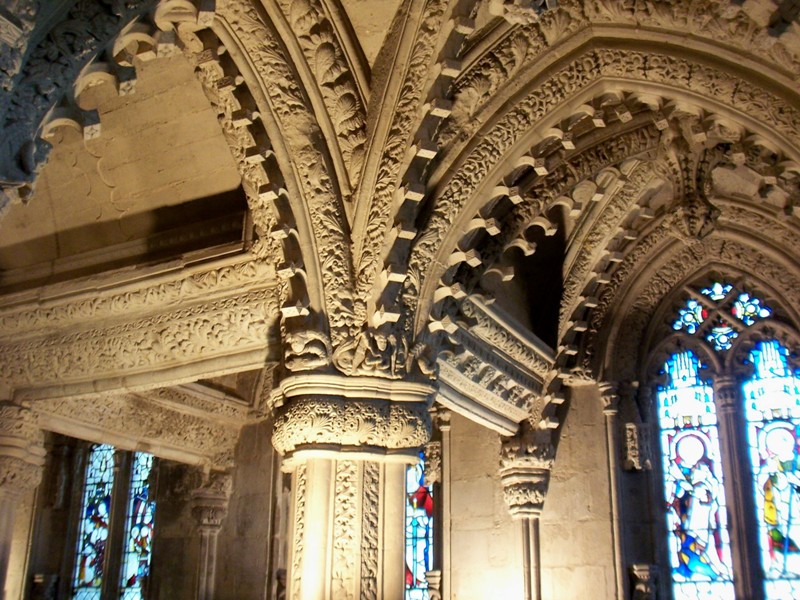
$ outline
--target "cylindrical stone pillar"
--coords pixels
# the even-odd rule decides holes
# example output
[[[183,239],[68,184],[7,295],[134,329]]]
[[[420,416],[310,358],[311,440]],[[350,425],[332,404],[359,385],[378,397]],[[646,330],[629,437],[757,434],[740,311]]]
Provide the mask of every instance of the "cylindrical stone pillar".
[[[43,443],[43,434],[36,423],[35,416],[29,409],[21,407],[11,402],[1,402],[0,407],[0,575],[1,591],[5,588],[14,529],[14,519],[17,506],[24,495],[29,493],[38,486],[41,481],[46,452]]]
[[[287,595],[291,600],[369,599],[402,600],[404,593],[404,564],[405,474],[407,466],[417,460],[418,451],[429,440],[431,428],[428,406],[432,388],[428,384],[363,377],[347,377],[309,373],[289,378],[281,383],[282,403],[276,410],[273,444],[284,457],[284,469],[293,475],[291,532],[291,555],[288,566]]]

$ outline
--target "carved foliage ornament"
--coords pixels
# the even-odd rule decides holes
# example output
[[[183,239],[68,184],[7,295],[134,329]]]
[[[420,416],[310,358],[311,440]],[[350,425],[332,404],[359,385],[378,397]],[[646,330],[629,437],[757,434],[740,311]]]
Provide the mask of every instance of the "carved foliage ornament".
[[[14,497],[32,490],[40,483],[46,453],[43,443],[43,434],[37,423],[36,415],[30,410],[8,402],[1,402],[0,407],[0,492]]]
[[[282,454],[290,453],[305,446],[328,446],[342,448],[372,447],[388,450],[412,450],[422,446],[430,439],[431,423],[426,402],[397,402],[378,400],[364,400],[318,397],[314,398],[293,398],[276,412],[273,445]]]
[[[414,308],[429,264],[436,264],[435,258],[450,227],[478,187],[521,136],[565,98],[572,96],[603,76],[656,82],[699,93],[750,115],[794,143],[800,142],[800,113],[785,101],[750,83],[705,65],[698,65],[681,58],[623,50],[602,49],[589,52],[559,71],[530,95],[515,104],[478,143],[456,173],[443,188],[434,208],[428,227],[419,237],[410,259],[411,269],[420,274],[419,286],[409,290],[408,299]]]

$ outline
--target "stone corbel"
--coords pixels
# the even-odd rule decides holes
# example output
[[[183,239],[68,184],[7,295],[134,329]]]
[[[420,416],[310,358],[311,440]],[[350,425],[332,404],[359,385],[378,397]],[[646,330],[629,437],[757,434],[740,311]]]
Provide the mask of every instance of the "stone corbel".
[[[544,504],[550,477],[550,470],[554,461],[555,449],[551,442],[550,429],[533,428],[529,421],[524,421],[518,434],[504,441],[501,450],[500,477],[505,500],[513,519],[519,522],[522,536],[524,592],[524,600],[541,600],[541,576],[539,530],[539,518]]]
[[[657,570],[654,565],[638,563],[631,565],[630,574],[633,600],[655,600],[656,596],[657,582]]]
[[[191,493],[192,515],[195,519],[200,538],[200,551],[197,575],[197,600],[210,600],[214,598],[216,565],[217,559],[217,537],[223,521],[227,515],[232,486],[232,475],[227,472],[212,472],[201,486]]]

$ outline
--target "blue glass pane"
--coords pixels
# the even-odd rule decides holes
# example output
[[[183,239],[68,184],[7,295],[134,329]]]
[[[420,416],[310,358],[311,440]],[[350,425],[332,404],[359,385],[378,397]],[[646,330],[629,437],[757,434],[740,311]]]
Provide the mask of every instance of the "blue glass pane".
[[[97,445],[90,451],[86,471],[75,565],[73,577],[72,598],[79,600],[99,600],[104,572],[104,561],[109,528],[109,521],[114,474],[114,447],[107,445]]]
[[[743,322],[747,326],[753,325],[757,320],[769,317],[772,313],[771,309],[765,306],[758,298],[754,298],[746,293],[741,293],[735,301],[731,310],[734,316]]]
[[[738,333],[729,326],[726,322],[719,320],[716,325],[714,325],[706,336],[706,340],[711,343],[715,350],[720,351],[729,349],[732,344],[732,340],[738,337]]]
[[[762,564],[766,582],[765,589],[768,599],[800,597],[800,489],[800,469],[798,463],[798,449],[800,445],[800,378],[788,368],[786,349],[775,341],[758,343],[749,356],[754,368],[754,376],[743,385],[749,447],[759,528],[759,540]]]
[[[673,354],[665,365],[667,384],[658,390],[657,398],[661,437],[671,576],[675,598],[734,598],[731,564],[731,556],[715,406],[711,386],[699,378],[700,363],[691,351]]]
[[[701,290],[701,293],[715,301],[718,302],[722,301],[732,289],[732,285],[715,282],[710,286]]]
[[[707,310],[700,305],[696,300],[688,299],[684,308],[679,309],[678,313],[678,317],[673,323],[673,328],[677,331],[684,330],[690,334],[695,334],[699,327],[708,316]]]
[[[152,536],[154,523],[155,503],[149,496],[149,484],[148,480],[153,462],[153,456],[146,453],[134,453],[126,523],[125,544],[122,560],[122,573],[120,587],[122,600],[141,600],[143,596],[143,589],[149,574],[152,545]]]
[[[407,468],[406,492],[407,498],[406,506],[405,559],[405,600],[429,600],[426,572],[431,570],[433,554],[433,503],[432,490],[424,484],[425,467],[424,456],[422,452],[418,463]]]

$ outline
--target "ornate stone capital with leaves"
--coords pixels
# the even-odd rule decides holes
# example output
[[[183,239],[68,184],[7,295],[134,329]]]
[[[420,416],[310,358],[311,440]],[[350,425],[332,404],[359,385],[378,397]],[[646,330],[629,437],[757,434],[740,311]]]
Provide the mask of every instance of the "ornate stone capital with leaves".
[[[550,440],[550,431],[534,428],[526,420],[522,425],[519,433],[513,437],[505,439],[501,447],[500,476],[505,500],[513,519],[537,517],[541,513],[549,484],[550,471],[555,455],[555,449]]]
[[[9,402],[0,403],[0,493],[17,497],[34,489],[40,483],[46,452],[43,445],[43,434],[36,421],[35,415],[28,409]]]
[[[419,449],[429,441],[431,432],[431,419],[428,409],[432,387],[425,384],[365,377],[343,377],[336,375],[308,373],[302,376],[290,377],[281,382],[281,395],[275,409],[275,423],[272,441],[276,449],[284,455],[297,457],[307,451],[335,454],[346,453],[352,456],[367,454],[373,459],[380,456],[395,457],[401,460],[411,460]]]
[[[200,530],[217,531],[220,527],[228,511],[229,501],[233,485],[232,476],[229,472],[213,471],[208,475],[203,484],[191,493],[192,513]]]

